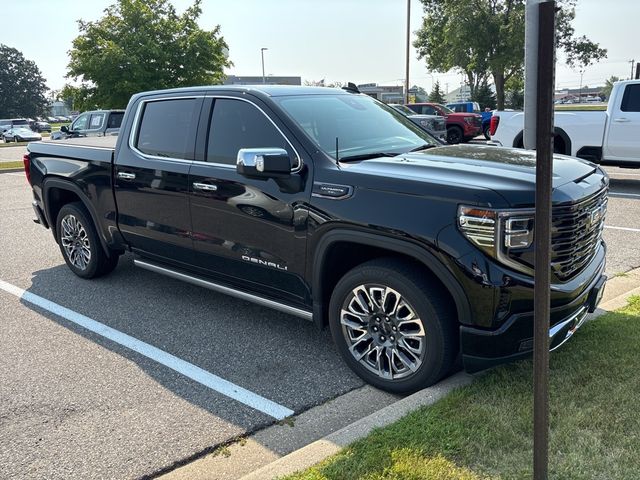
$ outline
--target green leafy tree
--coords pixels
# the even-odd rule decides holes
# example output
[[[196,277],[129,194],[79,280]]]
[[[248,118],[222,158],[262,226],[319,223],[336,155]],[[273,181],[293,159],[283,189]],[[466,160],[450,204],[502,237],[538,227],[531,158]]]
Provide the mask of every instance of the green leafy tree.
[[[524,107],[524,80],[522,76],[518,75],[510,78],[505,85],[505,107],[517,110],[522,110]]]
[[[610,96],[613,86],[614,83],[620,81],[620,78],[616,76],[611,76],[610,78],[605,81],[605,85],[602,90],[603,95],[605,96],[605,100],[608,100]]]
[[[492,109],[492,110],[496,108],[496,97],[491,88],[486,81],[474,90],[474,92],[471,96],[471,100],[476,102],[480,105],[481,109],[488,108]]]
[[[429,69],[442,72],[457,69],[465,73],[473,96],[474,90],[491,76],[495,85],[498,109],[504,108],[505,94],[505,84],[511,78],[522,74],[524,59],[524,22],[525,0],[422,0],[425,15],[414,45],[418,50],[419,58],[424,58]],[[557,47],[565,52],[566,61],[569,66],[583,68],[605,57],[607,52],[584,36],[577,37],[572,26],[577,0],[558,0],[558,11],[556,19],[556,37]]]
[[[26,59],[20,51],[5,45],[0,45],[0,118],[23,117],[35,117],[45,115],[48,107],[47,94],[47,87],[39,69],[34,62]]]
[[[148,90],[221,83],[224,77],[223,68],[231,65],[228,59],[228,47],[220,33],[220,26],[208,31],[199,28],[197,21],[201,14],[201,0],[197,0],[180,16],[168,0],[118,0],[116,4],[107,8],[103,17],[95,22],[78,21],[81,34],[73,41],[67,77],[79,80],[84,84],[83,93],[90,97],[91,103],[106,108],[125,107],[133,93]]]
[[[445,97],[444,94],[441,89],[440,85],[438,81],[436,81],[429,95],[429,101],[433,103],[438,103],[442,104],[446,103]]]
[[[94,100],[95,89],[85,83],[78,86],[67,84],[55,95],[57,99],[65,102],[68,107],[71,111],[82,111],[98,109],[99,107],[98,103]]]

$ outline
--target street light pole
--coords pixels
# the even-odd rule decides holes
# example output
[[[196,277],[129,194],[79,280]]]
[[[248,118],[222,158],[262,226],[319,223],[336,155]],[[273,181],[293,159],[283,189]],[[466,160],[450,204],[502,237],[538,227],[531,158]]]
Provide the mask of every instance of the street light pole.
[[[265,84],[266,82],[265,74],[264,59],[264,51],[269,49],[265,47],[262,47],[261,50],[262,69],[262,83]]]
[[[409,104],[409,71],[410,49],[410,10],[411,0],[407,0],[407,18],[406,41],[406,61],[405,70],[405,104]]]
[[[582,87],[583,79],[584,69],[581,69],[580,72],[580,82],[579,95],[579,99],[578,103],[582,103]]]

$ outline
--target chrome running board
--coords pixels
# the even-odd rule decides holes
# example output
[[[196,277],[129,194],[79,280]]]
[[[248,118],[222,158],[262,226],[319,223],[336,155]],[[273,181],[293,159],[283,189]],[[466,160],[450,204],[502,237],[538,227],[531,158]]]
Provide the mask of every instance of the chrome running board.
[[[134,264],[141,268],[195,285],[250,302],[311,321],[313,316],[312,312],[284,304],[262,297],[212,282],[204,279],[187,274],[162,266],[138,259],[134,259]]]

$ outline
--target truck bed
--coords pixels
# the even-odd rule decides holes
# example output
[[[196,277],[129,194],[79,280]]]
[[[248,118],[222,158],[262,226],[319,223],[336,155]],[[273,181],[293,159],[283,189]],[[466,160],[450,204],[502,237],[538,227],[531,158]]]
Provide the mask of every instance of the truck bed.
[[[111,163],[113,158],[115,147],[117,140],[117,136],[106,136],[104,137],[84,137],[53,141],[48,141],[32,142],[28,144],[27,148],[30,153],[38,156],[90,161]]]

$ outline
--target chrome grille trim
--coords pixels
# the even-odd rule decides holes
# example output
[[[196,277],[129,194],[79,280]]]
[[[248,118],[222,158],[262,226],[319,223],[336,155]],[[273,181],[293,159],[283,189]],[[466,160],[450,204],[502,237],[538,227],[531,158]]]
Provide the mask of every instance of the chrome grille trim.
[[[552,272],[561,280],[567,280],[580,272],[593,258],[601,241],[604,225],[608,200],[607,196],[608,188],[603,188],[595,194],[581,201],[567,205],[554,206],[552,212],[552,243],[551,262]]]

